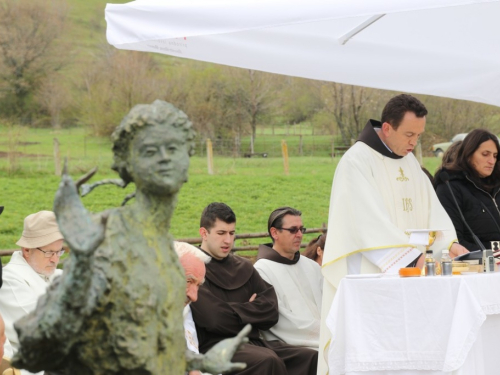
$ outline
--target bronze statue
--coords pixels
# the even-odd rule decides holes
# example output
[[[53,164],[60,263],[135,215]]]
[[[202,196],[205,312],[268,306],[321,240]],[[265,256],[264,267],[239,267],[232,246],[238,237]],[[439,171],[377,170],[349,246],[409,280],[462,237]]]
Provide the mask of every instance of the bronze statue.
[[[238,345],[245,341],[246,331],[205,355],[187,355],[182,320],[182,311],[185,298],[185,277],[173,248],[173,238],[169,233],[170,223],[179,190],[186,181],[190,157],[194,151],[194,131],[186,115],[169,103],[157,100],[152,105],[136,105],[112,134],[114,159],[113,169],[118,172],[125,185],[133,181],[136,186],[135,200],[132,204],[91,216],[84,208],[75,185],[65,171],[55,198],[54,208],[60,228],[71,250],[63,275],[52,284],[46,295],[40,298],[36,310],[15,324],[21,347],[14,360],[14,366],[36,372],[44,370],[51,373],[78,375],[137,375],[184,374],[186,370],[195,369],[216,373],[244,368],[244,364],[229,362]]]

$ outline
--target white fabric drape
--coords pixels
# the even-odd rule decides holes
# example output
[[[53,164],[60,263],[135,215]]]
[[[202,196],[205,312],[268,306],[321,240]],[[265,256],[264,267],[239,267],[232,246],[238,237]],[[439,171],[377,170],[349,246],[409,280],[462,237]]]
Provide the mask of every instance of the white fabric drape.
[[[106,8],[107,34],[108,42],[118,48],[159,53],[250,69],[369,87],[441,96],[500,105],[500,8],[500,0],[368,0],[318,0],[214,1],[188,0],[181,2],[170,0],[142,0],[125,4],[108,4]]]

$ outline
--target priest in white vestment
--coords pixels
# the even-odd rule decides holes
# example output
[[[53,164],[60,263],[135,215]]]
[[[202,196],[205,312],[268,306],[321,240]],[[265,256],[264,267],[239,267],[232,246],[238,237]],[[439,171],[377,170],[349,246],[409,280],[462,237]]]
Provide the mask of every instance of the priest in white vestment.
[[[301,218],[301,212],[290,207],[282,207],[274,210],[268,221],[268,230],[273,241],[269,244],[260,244],[257,261],[254,265],[262,278],[274,287],[278,299],[279,319],[277,324],[262,333],[266,340],[280,340],[289,344],[308,347],[318,350],[321,319],[321,306],[323,279],[320,266],[310,259],[301,255],[299,251],[304,229]]]
[[[341,279],[347,274],[372,273],[398,273],[400,268],[411,266],[422,267],[424,263],[423,248],[409,243],[409,229],[441,229],[432,248],[436,259],[440,258],[441,250],[448,249],[453,257],[468,251],[457,243],[455,230],[449,217],[439,201],[429,179],[423,172],[412,152],[425,128],[427,110],[419,100],[409,95],[402,94],[391,99],[384,108],[381,121],[370,120],[360,135],[357,142],[347,151],[338,164],[333,181],[330,204],[327,241],[325,246],[322,270],[325,280],[323,288],[322,319],[318,375],[325,375],[327,371],[327,359],[330,333],[325,323],[332,301]]]

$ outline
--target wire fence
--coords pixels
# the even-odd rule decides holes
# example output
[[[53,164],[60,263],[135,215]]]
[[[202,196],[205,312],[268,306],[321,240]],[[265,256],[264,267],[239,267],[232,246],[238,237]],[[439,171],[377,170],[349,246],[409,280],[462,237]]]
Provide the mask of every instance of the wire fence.
[[[55,135],[53,136],[44,136],[32,141],[19,140],[15,142],[6,142],[4,136],[0,141],[0,169],[10,171],[24,171],[28,172],[53,171],[66,158],[70,160],[72,169],[86,171],[91,167],[96,166],[108,168],[112,160],[111,142],[107,139],[84,136]],[[212,140],[213,155],[221,157],[282,157],[282,140],[286,140],[289,157],[308,156],[329,157],[342,155],[348,147],[335,141],[334,137],[327,135],[258,135],[255,140],[252,154],[249,137],[228,139],[216,138]],[[197,137],[194,155],[203,157],[207,156],[207,138]]]
[[[282,140],[286,141],[288,148],[288,152],[289,156],[316,156],[323,157],[334,156],[342,154],[348,147],[337,142],[334,137],[326,135],[267,135],[263,136],[257,136],[255,140],[253,153],[251,152],[250,138],[245,138],[241,141],[237,136],[233,139],[225,139],[219,138],[211,139],[214,156],[249,157],[259,156],[268,157],[280,157],[282,154]],[[207,150],[206,139],[197,139],[196,155],[206,156]]]
[[[235,244],[241,242],[245,243],[247,239],[264,238],[269,238],[269,234],[266,232],[259,232],[257,233],[237,234],[235,237]],[[257,250],[259,245],[240,245],[238,246],[234,246],[232,250],[234,252],[238,252],[241,254],[245,254],[246,257],[251,258],[255,258],[255,255],[250,255],[245,252],[249,251],[253,251]],[[194,237],[192,238],[181,238],[175,240],[182,242],[186,242],[195,245],[199,245],[202,241],[200,237]],[[320,228],[311,228],[306,230],[305,234],[314,233],[325,233],[327,229],[325,224]],[[8,249],[6,250],[0,250],[0,258],[7,256],[11,256],[14,252],[20,249]],[[300,247],[303,249],[307,246],[307,243],[302,243]],[[64,247],[64,248],[68,254],[69,251],[68,247]]]

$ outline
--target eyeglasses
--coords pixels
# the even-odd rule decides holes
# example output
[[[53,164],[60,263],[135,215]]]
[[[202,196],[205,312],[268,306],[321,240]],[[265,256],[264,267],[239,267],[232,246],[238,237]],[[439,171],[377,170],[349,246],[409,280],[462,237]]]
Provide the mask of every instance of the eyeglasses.
[[[293,235],[297,234],[300,231],[303,235],[306,231],[306,228],[304,227],[299,227],[301,228],[295,227],[291,227],[293,228],[278,228],[281,230],[285,230],[289,232]]]
[[[38,250],[44,253],[44,257],[46,258],[50,258],[54,255],[56,255],[58,257],[62,256],[66,250],[62,249],[59,251],[45,251],[39,248],[35,248]]]

